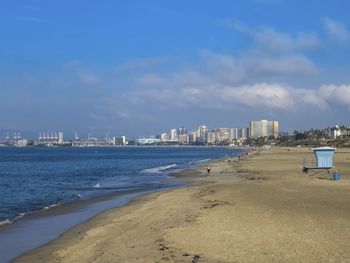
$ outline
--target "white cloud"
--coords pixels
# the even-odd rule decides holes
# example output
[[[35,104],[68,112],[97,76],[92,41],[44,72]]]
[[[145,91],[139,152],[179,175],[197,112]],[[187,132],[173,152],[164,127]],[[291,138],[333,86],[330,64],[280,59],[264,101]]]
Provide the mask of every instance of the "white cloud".
[[[81,67],[83,64],[83,62],[82,61],[77,59],[74,59],[70,61],[63,65],[63,69],[67,70],[74,69]]]
[[[262,28],[261,30],[253,32],[253,35],[256,45],[272,52],[280,51],[285,52],[299,50],[304,50],[317,48],[319,44],[319,40],[315,33],[299,33],[295,36],[277,31],[272,28]]]
[[[159,86],[163,84],[164,84],[165,80],[159,76],[155,74],[146,74],[136,79],[136,83],[142,86],[151,86],[149,87],[155,86]]]
[[[339,103],[348,107],[350,107],[350,85],[337,85],[331,84],[329,85],[322,85],[319,90],[319,92],[320,96],[326,100],[331,104],[339,104]]]
[[[311,60],[304,56],[299,54],[300,55],[290,55],[273,58],[271,57],[255,58],[250,60],[251,65],[258,73],[263,74],[268,74],[288,76],[297,76],[295,75],[302,76],[311,76],[317,74],[317,69],[315,64]]]
[[[176,79],[168,79],[168,86],[162,86],[139,90],[130,94],[130,97],[137,100],[137,105],[158,105],[162,108],[173,109],[184,109],[191,108],[232,110],[238,107],[248,109],[259,109],[266,112],[272,111],[299,112],[330,109],[330,105],[344,105],[350,108],[350,85],[322,85],[321,87],[314,89],[295,88],[285,84],[277,83],[257,82],[252,84],[232,85],[227,85],[208,83],[205,85],[180,85],[178,84],[187,82],[183,80],[179,82],[179,74]]]
[[[96,75],[94,73],[80,72],[78,75],[80,82],[84,84],[92,85],[97,84],[99,83],[101,79]]]
[[[156,67],[165,64],[173,62],[178,61],[178,57],[165,56],[163,57],[155,57],[147,58],[131,59],[125,62],[118,65],[114,70],[115,73],[118,73],[128,71],[133,71],[143,69],[148,69]]]
[[[182,64],[178,67],[167,67],[175,58],[152,58],[131,60],[119,65],[113,73],[123,73],[123,96],[119,92],[114,96],[110,94],[111,99],[104,104],[107,112],[112,112],[120,119],[128,120],[146,118],[150,119],[165,115],[162,111],[173,114],[180,110],[201,110],[208,112],[219,110],[226,113],[233,112],[237,109],[244,111],[258,111],[263,113],[284,114],[294,113],[301,114],[318,110],[322,111],[333,109],[333,104],[337,106],[344,105],[350,108],[350,85],[327,85],[306,89],[303,85],[303,80],[310,80],[319,74],[319,70],[313,61],[308,57],[307,52],[318,48],[321,42],[315,33],[306,33],[288,34],[266,27],[255,30],[235,24],[234,27],[251,38],[252,44],[248,49],[238,55],[216,53],[209,50],[201,50],[197,62],[190,64]],[[104,75],[84,72],[79,67],[77,71],[81,82],[89,84],[95,84],[101,81]],[[111,92],[115,91],[115,83],[111,83]],[[129,83],[132,88],[129,92],[127,89]]]
[[[317,109],[324,110],[328,109],[329,107],[327,100],[320,95],[319,89],[314,90],[312,89],[294,89],[293,92],[293,96],[296,101],[298,101],[298,103],[300,107],[300,109],[304,109],[306,108],[313,111],[313,110]]]
[[[235,87],[227,87],[218,91],[221,93],[222,99],[227,102],[231,101],[244,106],[250,107],[261,108],[270,110],[274,109],[278,109],[285,110],[292,109],[295,103],[292,97],[292,95],[288,87],[278,84],[256,83],[252,85],[246,85]]]
[[[344,24],[340,22],[327,18],[323,21],[324,28],[330,40],[336,42],[341,43],[345,42],[349,42],[350,38],[350,32]]]
[[[223,24],[233,28],[249,37],[253,40],[254,48],[267,52],[276,53],[282,53],[309,50],[314,50],[320,46],[320,40],[316,33],[312,32],[308,33],[304,32],[300,32],[294,35],[278,31],[271,27],[262,27],[257,30],[248,27],[239,23],[234,22],[230,20],[224,20]]]
[[[123,119],[130,119],[131,115],[130,117],[130,113],[124,110],[121,110],[117,109],[113,111],[115,112],[114,113],[119,117]]]
[[[309,97],[313,96],[313,92],[301,91],[282,84],[272,83],[256,83],[251,85],[227,86],[210,86],[188,87],[179,87],[178,89],[164,88],[155,88],[144,90],[140,90],[131,94],[131,97],[137,98],[139,103],[143,102],[152,104],[156,103],[169,108],[184,108],[197,107],[205,109],[222,109],[231,110],[237,107],[250,108],[266,110],[285,110],[283,111],[295,110],[295,106],[304,102],[299,95],[303,93]]]
[[[309,59],[305,56],[300,54],[290,54],[274,56],[269,55],[246,54],[238,58],[225,54],[219,54],[208,51],[201,51],[201,61],[204,66],[205,64],[205,73],[201,75],[198,79],[205,79],[207,83],[208,78],[214,78],[214,83],[235,84],[239,84],[248,81],[255,81],[260,80],[265,81],[264,78],[272,77],[313,76],[317,73],[316,65]]]

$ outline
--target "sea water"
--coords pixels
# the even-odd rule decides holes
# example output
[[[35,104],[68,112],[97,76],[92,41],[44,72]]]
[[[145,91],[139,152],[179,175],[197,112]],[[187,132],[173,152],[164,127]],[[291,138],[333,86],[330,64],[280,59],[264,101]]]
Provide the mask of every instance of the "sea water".
[[[0,243],[2,258],[0,262],[4,262],[28,250],[44,244],[75,225],[92,217],[101,211],[126,204],[132,198],[138,195],[163,189],[180,186],[178,182],[169,180],[168,174],[198,165],[208,161],[229,156],[235,156],[239,154],[240,150],[228,147],[124,147],[102,148],[73,148],[69,147],[47,148],[28,148],[0,148],[0,220],[1,224],[12,224],[8,226],[0,227]],[[41,217],[36,215],[43,214],[45,210],[53,210],[66,205],[80,202],[85,205],[83,205],[64,213]],[[98,199],[107,195],[108,198]],[[100,201],[88,202],[95,199]],[[22,244],[17,240],[23,240]]]

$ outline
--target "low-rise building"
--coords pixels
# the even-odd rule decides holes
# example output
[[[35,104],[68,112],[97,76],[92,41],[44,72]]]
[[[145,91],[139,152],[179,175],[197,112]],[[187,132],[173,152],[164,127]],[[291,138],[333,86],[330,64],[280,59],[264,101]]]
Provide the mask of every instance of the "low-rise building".
[[[187,134],[182,134],[178,136],[179,143],[184,144],[189,144],[189,135]]]
[[[341,138],[345,138],[350,137],[350,128],[343,126],[336,125],[335,127],[331,128],[331,137],[334,139]]]

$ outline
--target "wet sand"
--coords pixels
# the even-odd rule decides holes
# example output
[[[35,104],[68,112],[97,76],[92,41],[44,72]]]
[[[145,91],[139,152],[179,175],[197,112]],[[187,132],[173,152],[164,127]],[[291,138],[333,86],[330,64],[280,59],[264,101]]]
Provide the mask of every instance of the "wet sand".
[[[305,157],[312,158],[311,149],[283,148],[273,148],[269,150],[262,150],[241,160],[221,161],[210,164],[211,172],[208,176],[204,167],[180,173],[178,180],[192,180],[193,184],[184,188],[151,194],[137,199],[127,206],[103,213],[91,220],[72,229],[56,240],[17,259],[16,262],[350,262],[350,149],[337,149],[335,163],[340,169],[342,176],[340,181],[332,181],[320,176],[305,175],[301,171],[302,162]]]

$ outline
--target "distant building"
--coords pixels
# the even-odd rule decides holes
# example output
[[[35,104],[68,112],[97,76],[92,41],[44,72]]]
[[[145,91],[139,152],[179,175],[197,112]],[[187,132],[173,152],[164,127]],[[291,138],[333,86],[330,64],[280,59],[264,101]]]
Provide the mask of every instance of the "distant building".
[[[20,147],[25,147],[28,145],[29,141],[26,139],[19,139],[15,144],[15,146]]]
[[[120,146],[125,145],[127,144],[126,137],[127,136],[121,136],[119,137],[112,137],[112,144],[115,146]]]
[[[161,141],[164,142],[168,140],[168,136],[167,133],[162,133],[161,136]]]
[[[178,135],[181,136],[179,135],[183,135],[187,134],[187,128],[183,127],[185,126],[180,126],[178,129]]]
[[[189,142],[189,135],[187,134],[181,134],[183,135],[179,135],[178,138],[179,142],[182,144],[188,144]]]
[[[251,121],[249,125],[249,137],[252,138],[267,137],[271,136],[278,137],[279,131],[279,122],[277,121],[259,120],[261,121]]]
[[[214,144],[224,142],[229,142],[230,140],[230,129],[228,128],[218,128],[214,130],[207,133],[207,143],[210,144]]]
[[[229,141],[230,139],[230,129],[228,128],[217,128],[216,130],[215,128],[215,133],[217,143],[218,142]]]
[[[171,133],[171,139],[170,137],[171,141],[177,141],[178,140],[177,129],[172,129],[170,135]]]
[[[342,138],[350,137],[350,128],[343,126],[336,125],[335,127],[331,128],[331,136],[333,139]]]
[[[210,131],[212,132],[208,132],[207,139],[207,143],[210,144],[215,144],[216,142],[216,135],[215,131]]]
[[[160,143],[160,139],[152,138],[139,138],[141,139],[137,139],[136,142],[139,145],[154,145]]]
[[[208,127],[204,125],[203,126],[199,126],[197,130],[197,133],[198,137],[197,142],[203,143],[207,143],[208,129]]]
[[[63,132],[59,132],[58,135],[58,142],[59,144],[63,144],[64,142],[64,136]]]
[[[247,137],[247,129],[245,128],[231,128],[230,131],[230,140],[239,139],[246,139]]]
[[[190,132],[189,135],[189,142],[192,143],[196,143],[198,138],[198,136],[197,132]]]

